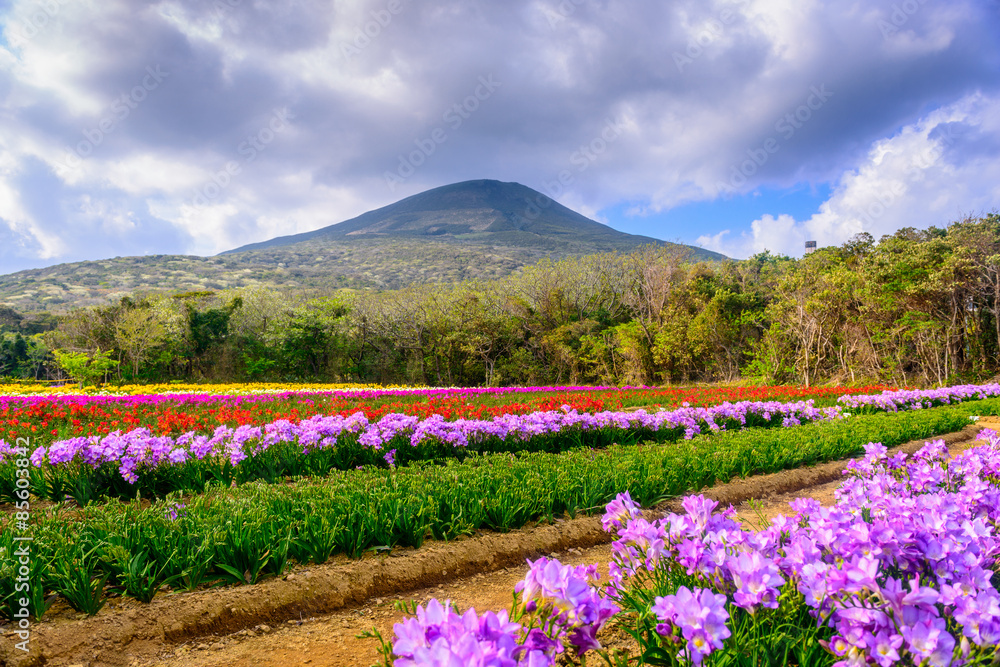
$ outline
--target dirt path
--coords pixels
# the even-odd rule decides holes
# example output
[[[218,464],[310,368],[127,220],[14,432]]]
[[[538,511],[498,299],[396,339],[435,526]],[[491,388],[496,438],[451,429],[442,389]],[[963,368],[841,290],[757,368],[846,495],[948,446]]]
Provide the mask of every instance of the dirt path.
[[[379,660],[377,641],[370,639],[357,639],[357,635],[375,626],[387,640],[392,638],[392,626],[405,616],[392,607],[396,599],[412,599],[422,603],[434,597],[451,600],[463,610],[473,606],[478,610],[509,608],[514,585],[523,578],[526,567],[516,566],[485,574],[480,574],[396,596],[372,599],[360,606],[321,617],[288,622],[274,629],[258,628],[247,633],[187,643],[153,661],[139,664],[161,667],[282,667],[306,665],[348,667],[368,667]],[[563,562],[573,564],[607,563],[611,556],[610,544],[592,548],[571,550],[552,554]]]
[[[168,667],[285,667],[293,665],[368,666],[378,661],[377,641],[355,637],[375,626],[387,639],[392,637],[392,625],[405,616],[392,608],[395,600],[452,599],[461,609],[497,610],[509,607],[513,587],[525,574],[524,558],[550,554],[569,564],[607,563],[611,553],[608,536],[601,530],[598,517],[588,517],[499,535],[490,533],[446,544],[434,543],[415,550],[357,561],[337,560],[319,567],[298,568],[284,578],[251,586],[160,596],[149,606],[130,600],[117,601],[93,618],[81,618],[70,610],[58,610],[37,628],[32,660],[11,660],[13,665]],[[723,503],[736,505],[739,518],[750,526],[787,510],[787,501],[808,495],[830,505],[845,462],[836,462],[723,484],[705,492]],[[973,427],[943,437],[955,452],[969,445],[980,429]],[[922,440],[900,447],[911,452],[924,444]],[[623,638],[604,638],[606,645],[624,644]],[[658,509],[679,511],[676,502]]]

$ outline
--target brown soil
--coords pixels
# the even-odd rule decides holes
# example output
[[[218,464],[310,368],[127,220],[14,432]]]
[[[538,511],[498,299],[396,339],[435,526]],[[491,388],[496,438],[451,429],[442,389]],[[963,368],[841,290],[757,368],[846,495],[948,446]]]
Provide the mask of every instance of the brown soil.
[[[0,665],[29,666],[221,666],[285,667],[293,665],[369,666],[378,660],[378,642],[355,636],[375,626],[387,639],[392,637],[392,625],[405,615],[392,608],[395,600],[452,599],[461,608],[500,609],[509,607],[513,585],[525,575],[524,559],[551,554],[570,564],[606,563],[610,557],[610,537],[601,529],[599,517],[586,517],[499,534],[487,533],[449,543],[430,543],[418,550],[401,550],[356,561],[338,559],[321,566],[299,567],[283,578],[248,586],[158,596],[151,604],[116,598],[94,617],[79,616],[67,608],[56,609],[32,630],[31,653],[24,657],[13,649],[15,637],[7,626],[0,642]],[[788,500],[808,495],[830,504],[845,461],[735,481],[706,490],[704,494],[737,507],[739,519],[752,526],[760,513],[766,520],[787,509]],[[943,437],[953,451],[971,443],[984,423]],[[651,516],[680,509],[676,500],[650,512]],[[906,451],[917,451],[924,439],[899,447]],[[618,636],[604,642],[613,646],[624,641]]]

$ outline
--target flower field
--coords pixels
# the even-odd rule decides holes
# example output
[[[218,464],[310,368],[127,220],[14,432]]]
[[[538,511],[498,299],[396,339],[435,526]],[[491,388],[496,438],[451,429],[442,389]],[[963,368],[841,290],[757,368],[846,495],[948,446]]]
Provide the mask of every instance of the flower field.
[[[154,497],[177,491],[201,491],[210,480],[230,485],[262,480],[272,483],[288,477],[319,476],[369,465],[391,467],[416,461],[461,460],[477,453],[525,452],[556,452],[581,448],[603,448],[615,443],[632,443],[640,441],[671,442],[706,431],[779,427],[840,418],[838,408],[815,408],[811,403],[743,402],[703,408],[681,408],[670,411],[578,413],[566,406],[563,410],[506,415],[487,420],[446,420],[440,415],[422,418],[393,412],[372,423],[361,411],[350,416],[315,416],[297,423],[284,419],[261,426],[219,427],[209,436],[190,431],[176,438],[153,435],[146,427],[105,436],[77,437],[34,448],[30,456],[34,493],[50,500],[61,500],[67,493],[82,505],[98,497]],[[14,499],[13,478],[0,485],[0,498]],[[0,471],[15,451],[0,442]]]
[[[341,395],[327,396],[340,410],[321,413],[314,394],[280,394],[279,401],[302,400],[318,413],[305,417],[296,410],[274,413],[265,397],[224,396],[221,407],[212,396],[101,398],[81,399],[99,402],[88,407],[107,415],[106,401],[127,401],[156,415],[159,428],[142,425],[141,419],[120,415],[128,427],[102,435],[79,435],[30,448],[31,486],[37,496],[58,502],[69,495],[81,506],[99,497],[161,497],[175,491],[199,492],[209,483],[238,484],[261,480],[271,483],[293,477],[318,476],[370,465],[390,467],[416,461],[461,460],[473,454],[512,452],[557,452],[579,448],[599,448],[642,441],[671,442],[705,432],[757,427],[764,428],[796,426],[804,422],[838,419],[845,413],[839,405],[819,409],[811,402],[753,401],[725,402],[705,407],[682,406],[671,410],[597,411],[604,403],[585,394],[566,392],[559,396],[534,399],[543,409],[522,413],[523,402],[500,406],[515,409],[489,418],[451,418],[453,410],[426,413],[421,402],[418,413],[390,412],[373,421],[365,409],[346,409]],[[859,413],[916,409],[1000,395],[1000,384],[922,391],[888,391],[875,395],[843,395],[837,400]],[[16,488],[13,445],[0,439],[0,501],[14,501]],[[31,398],[16,398],[7,409],[21,411],[15,419],[22,428],[27,417],[42,411],[43,425],[52,416],[86,409],[74,402],[64,411],[46,412],[53,402],[40,403]],[[208,406],[203,414],[218,419],[236,418],[237,426],[217,425],[211,431],[180,410],[182,406]],[[365,400],[397,399],[400,391],[392,390],[371,394]],[[522,392],[481,391],[477,396],[520,396]],[[644,401],[658,390],[625,390],[644,393]],[[552,403],[561,399],[571,400],[554,411]],[[466,400],[464,396],[445,395],[444,401]],[[74,430],[83,429],[82,420],[73,418]],[[411,392],[421,401],[427,392]],[[183,425],[189,429],[171,436]]]
[[[10,462],[17,439],[31,440],[32,488],[39,497],[58,501],[69,495],[82,505],[98,497],[162,496],[173,491],[201,491],[209,481],[227,484],[263,479],[272,482],[288,477],[324,475],[365,465],[394,465],[417,460],[463,458],[474,452],[561,451],[576,447],[603,447],[614,442],[636,442],[645,438],[665,443],[717,428],[780,425],[836,416],[815,407],[813,400],[832,405],[843,388],[760,387],[624,388],[545,387],[484,389],[376,389],[359,387],[325,390],[253,386],[245,388],[211,387],[206,392],[120,395],[28,394],[0,396],[0,502],[13,500],[14,471]]]
[[[560,654],[603,653],[607,664],[630,665],[624,657],[604,653],[596,633],[614,618],[636,639],[645,664],[684,665],[928,665],[996,665],[1000,640],[1000,596],[995,585],[1000,549],[1000,435],[988,432],[988,444],[962,453],[950,461],[943,441],[929,443],[913,457],[887,455],[882,444],[868,444],[865,457],[849,466],[834,507],[825,508],[813,500],[793,501],[790,516],[779,516],[761,532],[748,531],[704,495],[685,497],[684,511],[650,523],[627,492],[609,503],[601,523],[616,537],[609,582],[598,581],[597,566],[568,567],[544,557],[534,562],[516,591],[512,612],[478,614],[471,608],[461,615],[436,599],[416,609],[416,616],[396,625],[393,642],[384,646],[386,663],[401,667],[417,665],[553,665]]]
[[[369,550],[419,546],[427,539],[454,539],[484,529],[503,532],[532,523],[596,512],[622,493],[643,507],[732,479],[864,454],[866,443],[896,444],[962,429],[971,416],[1000,414],[1000,384],[911,391],[775,388],[520,388],[473,390],[343,388],[215,393],[108,395],[9,395],[0,399],[0,508],[0,615],[13,619],[19,599],[13,555],[21,538],[32,542],[30,612],[41,620],[55,596],[81,613],[96,614],[113,595],[147,602],[160,592],[252,583],[287,572],[294,564],[323,563],[339,553],[356,559]],[[805,622],[809,605],[797,604],[791,617],[768,606],[786,599],[786,588],[744,615],[734,592],[741,564],[711,576],[662,565],[692,550],[648,533],[619,565],[619,588],[598,591],[573,618],[592,620],[555,631],[564,622],[543,616],[551,579],[586,581],[594,573],[561,571],[551,563],[539,565],[523,590],[524,615],[485,621],[497,642],[501,625],[510,636],[502,641],[513,661],[480,664],[545,663],[564,649],[596,647],[595,632],[612,614],[625,619],[630,599],[654,583],[665,601],[634,612],[650,665],[718,660],[718,664],[743,664],[718,647],[701,655],[673,636],[691,639],[669,605],[701,604],[715,625],[736,636],[770,614],[782,622]],[[751,546],[778,565],[768,576],[796,582],[763,538],[724,534],[736,560]],[[397,664],[422,664],[416,650],[442,651],[409,635]],[[835,638],[858,639],[815,630],[816,654],[828,657]],[[871,451],[860,469],[870,478],[878,464]],[[635,548],[649,549],[659,538],[665,541],[654,557]],[[706,640],[713,647],[724,639],[720,630]],[[423,618],[450,618],[442,607]],[[723,533],[708,531],[705,545]],[[926,471],[913,473],[926,485]],[[649,530],[673,530],[666,523]]]
[[[214,386],[210,385],[164,385],[157,387],[123,387],[128,391],[115,394],[75,394],[73,388],[60,388],[58,393],[24,392],[23,386],[7,394],[0,389],[0,439],[36,436],[58,438],[107,434],[113,431],[145,427],[155,435],[178,435],[191,430],[209,433],[219,426],[261,425],[281,419],[297,422],[317,415],[347,416],[361,411],[370,420],[393,413],[424,417],[439,415],[447,419],[480,419],[558,409],[565,405],[580,412],[620,410],[638,406],[669,409],[683,406],[708,407],[727,402],[799,401],[812,400],[820,406],[833,404],[840,395],[876,391],[883,387],[838,388],[762,387],[625,388],[549,387],[477,389],[426,389],[343,387],[335,389],[293,388],[283,385]]]

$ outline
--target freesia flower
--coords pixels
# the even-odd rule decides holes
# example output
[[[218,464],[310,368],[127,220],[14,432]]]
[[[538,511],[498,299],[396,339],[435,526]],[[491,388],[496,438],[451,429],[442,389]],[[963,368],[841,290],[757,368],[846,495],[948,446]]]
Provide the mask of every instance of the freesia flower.
[[[528,561],[529,569],[524,579],[515,586],[515,592],[523,594],[522,600],[528,611],[550,620],[560,628],[559,638],[563,637],[581,653],[601,647],[595,636],[606,621],[619,611],[619,606],[601,595],[599,589],[591,585],[598,580],[596,566],[570,566],[543,557],[533,562]]]
[[[682,636],[686,641],[686,654],[695,665],[699,665],[707,655],[723,647],[723,641],[732,634],[726,624],[729,619],[729,614],[725,607],[726,603],[726,596],[704,589],[691,590],[682,585],[675,594],[656,598],[651,610],[663,624],[657,626],[657,632],[666,636],[671,636],[673,627],[679,629]]]
[[[780,592],[780,587],[786,582],[779,573],[779,569],[774,562],[761,556],[759,552],[742,553],[726,562],[736,588],[734,599],[736,604],[752,613],[758,605],[773,609],[778,607],[777,599]]]

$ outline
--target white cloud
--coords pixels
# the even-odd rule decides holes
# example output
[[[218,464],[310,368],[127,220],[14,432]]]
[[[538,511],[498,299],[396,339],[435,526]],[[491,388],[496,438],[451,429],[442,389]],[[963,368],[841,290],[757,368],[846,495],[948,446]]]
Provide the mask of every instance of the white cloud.
[[[768,213],[758,219],[753,221],[748,232],[742,232],[738,238],[729,239],[732,230],[724,230],[716,234],[699,236],[696,245],[737,258],[745,258],[768,249],[773,252],[794,254],[790,248],[802,248],[806,239],[801,228],[792,216],[781,214],[776,218]]]
[[[231,220],[241,211],[235,203],[222,203],[199,207],[189,203],[185,203],[180,206],[176,216],[170,220],[185,230],[192,238],[194,242],[186,252],[190,254],[207,255],[215,254],[221,249],[229,248],[229,235],[227,229]]]
[[[699,237],[698,242],[712,249],[737,257],[745,257],[765,249],[789,255],[801,255],[804,240],[816,240],[820,246],[841,244],[859,232],[867,232],[878,238],[904,227],[943,226],[968,214],[986,212],[1000,208],[1000,155],[994,149],[1000,145],[1000,98],[975,94],[933,112],[887,139],[875,142],[861,164],[843,174],[828,200],[808,220],[796,221],[786,214],[777,218],[767,215],[753,222],[750,230],[736,235],[726,233]],[[973,155],[977,147],[987,147]]]
[[[118,236],[130,233],[139,227],[133,211],[126,207],[116,206],[104,200],[95,200],[91,195],[84,195],[79,200],[78,209],[82,218],[92,223],[95,230],[104,235]]]
[[[388,3],[384,0],[278,3],[184,0],[13,0],[8,17],[0,18],[8,46],[0,52],[0,216],[40,263],[143,251],[153,244],[164,252],[212,253],[269,237],[317,229],[436,185],[482,177],[518,181],[541,190],[568,169],[573,182],[555,197],[591,218],[627,202],[633,213],[651,213],[718,197],[718,183],[776,132],[776,121],[803,104],[813,86],[826,84],[836,95],[737,191],[837,182],[831,198],[810,221],[765,216],[746,229],[705,236],[704,245],[744,256],[764,246],[797,254],[805,237],[832,243],[860,228],[880,233],[900,225],[942,222],[965,210],[996,206],[996,150],[953,149],[913,171],[914,161],[942,140],[932,129],[954,118],[985,143],[998,137],[992,92],[998,81],[984,66],[1000,56],[993,17],[974,0],[921,4],[890,36],[883,35],[877,21],[891,18],[893,0],[874,8],[851,0],[732,0],[620,3],[515,0],[502,4],[404,0],[402,11],[373,28],[369,43],[350,59],[342,52]],[[160,63],[170,77],[123,120],[73,170],[58,166],[111,112],[112,102]],[[448,136],[400,190],[390,193],[382,175],[441,126]],[[250,162],[237,148],[246,137],[259,133],[277,108],[293,111],[292,126]],[[503,85],[457,128],[444,122],[442,114],[490,74]],[[191,205],[196,190],[234,159],[243,169],[202,209]],[[582,162],[572,157],[599,137],[609,118],[623,125],[622,135]],[[885,192],[902,191],[877,217],[869,209]],[[686,51],[694,39],[692,62],[679,69],[672,54]],[[916,119],[917,109],[933,109],[960,97],[962,101]],[[56,7],[41,26],[38,7]],[[671,239],[689,230],[666,230]]]
[[[211,175],[186,161],[153,154],[135,154],[119,160],[110,160],[101,166],[101,173],[108,183],[115,188],[131,195],[149,195],[165,193],[172,196],[203,184]]]
[[[121,12],[128,9],[115,0],[101,0],[100,5],[91,0],[52,0],[48,2],[14,2],[3,28],[4,37],[11,48],[12,61],[6,64],[15,76],[21,105],[52,96],[59,100],[64,110],[74,115],[97,114],[111,102],[89,85],[88,76],[103,66],[107,54],[93,43],[97,32],[107,22],[122,19]],[[92,23],[91,30],[80,30],[79,26]]]

